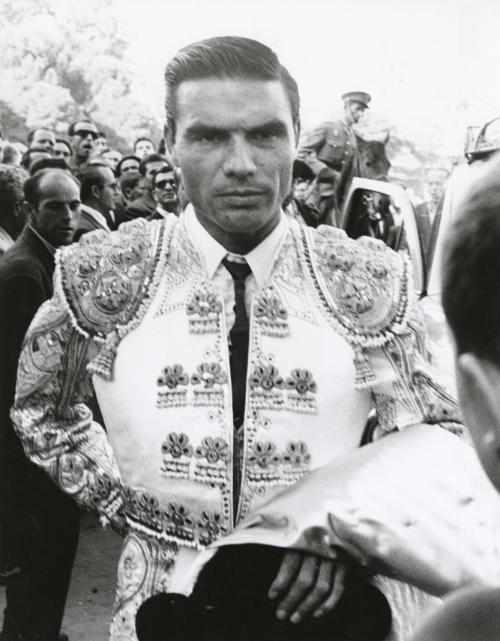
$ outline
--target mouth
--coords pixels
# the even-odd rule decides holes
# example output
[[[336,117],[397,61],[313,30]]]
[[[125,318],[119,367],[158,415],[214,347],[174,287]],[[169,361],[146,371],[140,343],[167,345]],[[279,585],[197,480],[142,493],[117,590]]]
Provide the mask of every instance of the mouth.
[[[246,198],[250,198],[263,195],[263,191],[252,189],[240,189],[236,190],[230,190],[218,193],[220,197],[236,198],[240,198],[244,199]]]

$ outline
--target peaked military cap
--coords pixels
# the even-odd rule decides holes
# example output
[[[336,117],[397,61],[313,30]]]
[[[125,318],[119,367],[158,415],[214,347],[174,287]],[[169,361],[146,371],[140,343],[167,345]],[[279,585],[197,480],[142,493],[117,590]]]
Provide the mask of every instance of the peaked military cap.
[[[371,96],[368,93],[360,91],[353,91],[342,94],[342,99],[345,101],[357,102],[361,104],[366,108],[368,108],[368,105],[371,100]]]

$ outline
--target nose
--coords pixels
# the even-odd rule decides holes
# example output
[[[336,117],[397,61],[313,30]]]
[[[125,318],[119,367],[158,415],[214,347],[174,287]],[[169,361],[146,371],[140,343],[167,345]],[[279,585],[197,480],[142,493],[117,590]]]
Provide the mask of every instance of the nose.
[[[229,146],[224,164],[224,170],[226,175],[230,175],[243,178],[254,173],[256,169],[256,165],[254,160],[251,146],[247,140],[242,136],[235,136],[231,141]]]

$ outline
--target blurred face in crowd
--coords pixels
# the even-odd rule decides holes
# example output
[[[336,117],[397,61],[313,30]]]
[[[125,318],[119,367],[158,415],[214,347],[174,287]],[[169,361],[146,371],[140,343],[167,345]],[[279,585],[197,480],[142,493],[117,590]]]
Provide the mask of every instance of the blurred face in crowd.
[[[71,156],[71,152],[69,148],[65,143],[56,141],[54,145],[53,156],[56,158],[62,158],[68,162]]]
[[[347,124],[354,124],[358,123],[361,119],[365,110],[365,106],[363,104],[356,102],[348,102],[345,107],[345,111],[346,119]]]
[[[430,171],[427,176],[427,190],[430,200],[435,203],[438,203],[442,195],[443,195],[446,181],[446,174],[441,171]]]
[[[134,151],[135,155],[141,159],[155,152],[154,146],[152,142],[148,140],[141,140],[136,143]]]
[[[102,136],[99,136],[95,139],[94,144],[94,151],[95,155],[98,155],[104,152],[108,147],[107,143],[106,138]]]
[[[120,177],[128,174],[135,173],[139,171],[139,160],[132,158],[128,158],[121,163],[120,170]]]
[[[93,123],[83,122],[77,122],[74,127],[74,134],[72,137],[72,145],[75,157],[80,162],[87,162],[93,153],[95,140],[98,138],[98,133],[97,129]]]
[[[167,132],[172,158],[180,166],[186,191],[200,221],[213,237],[229,250],[245,253],[267,236],[279,222],[281,206],[291,187],[292,168],[298,131],[294,129],[290,104],[284,86],[278,81],[265,81],[250,79],[228,79],[209,78],[200,80],[184,81],[177,88],[176,97],[175,139]]]
[[[153,187],[153,179],[157,172],[166,167],[167,167],[166,161],[162,160],[160,161],[153,161],[146,164],[145,171],[145,185],[147,189],[152,191]]]
[[[102,155],[102,157],[106,159],[109,162],[112,169],[115,170],[117,165],[121,159],[122,155],[119,151],[115,150],[106,150]]]
[[[131,202],[143,196],[145,189],[145,181],[144,177],[140,176],[140,179],[138,176],[138,181],[134,187],[122,187],[123,196],[126,202]]]
[[[308,193],[309,187],[309,182],[299,180],[295,182],[294,187],[293,194],[295,199],[300,202],[305,202]]]
[[[120,189],[115,176],[111,168],[103,167],[99,167],[99,171],[104,180],[104,185],[101,187],[95,184],[92,188],[93,195],[99,203],[101,211],[109,211],[115,208],[117,199],[120,193]]]
[[[33,226],[47,241],[55,247],[71,244],[80,214],[80,201],[79,188],[74,179],[62,170],[53,170],[43,176],[39,185],[39,194],[37,207],[33,207],[28,203],[24,203]]]
[[[153,195],[156,201],[167,211],[175,211],[178,205],[177,186],[174,171],[161,171],[156,174],[153,179],[154,190],[153,191]]]
[[[52,131],[45,129],[38,129],[34,131],[32,139],[29,146],[32,147],[45,147],[49,152],[53,150],[55,142],[55,137]]]

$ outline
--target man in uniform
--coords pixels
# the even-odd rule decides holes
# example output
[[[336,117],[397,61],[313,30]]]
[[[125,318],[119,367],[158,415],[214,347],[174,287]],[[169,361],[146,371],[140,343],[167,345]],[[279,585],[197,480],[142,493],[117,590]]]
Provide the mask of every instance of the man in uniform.
[[[368,93],[360,91],[351,91],[342,95],[344,107],[344,115],[342,119],[335,121],[322,123],[307,136],[302,146],[305,151],[310,150],[316,151],[317,159],[336,171],[340,173],[344,165],[353,155],[357,147],[356,134],[352,127],[359,122],[371,99]]]
[[[224,536],[262,504],[316,470],[358,448],[372,407],[380,414],[377,436],[425,423],[460,431],[454,403],[432,376],[406,259],[374,239],[350,240],[340,229],[304,227],[283,213],[280,206],[289,192],[299,130],[299,95],[295,81],[267,46],[246,38],[220,36],[181,49],[166,70],[167,139],[172,160],[180,170],[190,204],[181,216],[158,221],[134,220],[114,233],[94,232],[58,255],[54,298],[40,309],[26,338],[19,369],[13,418],[28,454],[81,503],[93,508],[126,537],[118,567],[117,594],[111,630],[112,641],[135,640],[135,618],[140,605],[156,592],[190,593],[185,582],[201,551]],[[331,614],[343,590],[346,563],[290,549],[281,555],[269,592],[275,618],[294,627]],[[95,423],[85,401],[91,397],[91,380],[108,430]],[[393,620],[408,617],[415,609],[400,594]]]

